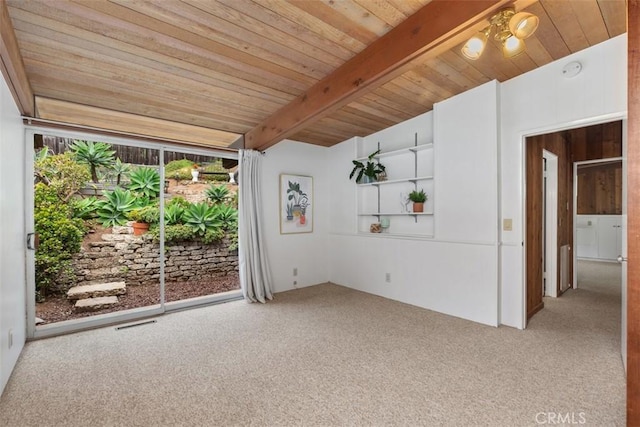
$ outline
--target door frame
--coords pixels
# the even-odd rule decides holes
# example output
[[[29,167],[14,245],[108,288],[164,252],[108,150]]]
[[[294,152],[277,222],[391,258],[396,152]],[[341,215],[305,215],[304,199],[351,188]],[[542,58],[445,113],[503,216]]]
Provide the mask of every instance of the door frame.
[[[521,297],[522,329],[526,329],[527,325],[527,238],[526,227],[527,221],[527,174],[526,159],[527,155],[526,148],[526,141],[528,137],[536,136],[551,133],[621,120],[624,122],[627,118],[627,111],[596,116],[567,122],[530,129],[519,132],[521,156],[521,191],[522,193],[521,206],[522,242],[523,251],[521,260],[522,266]],[[627,140],[623,138],[623,150],[625,150],[624,142]],[[622,232],[626,232],[626,227]]]
[[[558,156],[550,151],[543,149],[543,157],[546,161],[547,168],[545,170],[546,176],[543,173],[543,181],[546,177],[546,184],[543,187],[543,214],[545,218],[543,221],[544,239],[543,252],[544,256],[543,289],[543,296],[558,297],[558,291],[557,271],[558,267],[557,256],[558,249],[557,245],[558,239]],[[552,191],[549,191],[549,185],[553,186]]]
[[[177,310],[243,298],[241,290],[227,292],[180,301],[165,303],[164,299],[164,222],[160,221],[160,303],[149,307],[142,307],[78,319],[74,319],[36,327],[35,320],[35,251],[26,249],[25,259],[26,263],[27,339],[29,340],[76,332],[113,324],[139,320]],[[25,171],[25,229],[27,233],[34,232],[33,151],[34,135],[45,134],[66,138],[92,140],[121,145],[159,150],[159,166],[164,166],[164,151],[178,151],[183,153],[233,159],[238,159],[237,152],[224,151],[213,148],[197,148],[176,144],[160,142],[94,133],[90,130],[84,131],[69,130],[43,126],[25,125],[25,138],[24,149],[26,166]],[[160,182],[164,182],[164,167],[160,167]],[[164,206],[164,199],[160,198],[161,210]]]
[[[624,155],[621,157],[615,157],[573,162],[573,204],[575,208],[573,211],[573,236],[574,248],[572,256],[574,265],[572,281],[572,288],[577,290],[578,286],[577,275],[578,277],[577,266],[578,257],[577,252],[577,220],[578,216],[577,209],[578,185],[577,178],[577,173],[578,167],[583,165],[605,163],[616,161],[622,161],[622,177],[623,181],[626,181],[626,168],[624,159]],[[623,151],[626,144],[625,140],[626,138],[626,119],[622,119],[622,125],[623,129],[622,136],[623,142],[622,140]],[[622,199],[622,205],[623,205],[621,217],[624,218],[626,210],[626,195],[623,190]],[[623,238],[622,246],[626,248],[626,240]],[[624,230],[627,225],[623,224]],[[621,235],[626,236],[624,232]],[[625,183],[622,187],[626,187]]]

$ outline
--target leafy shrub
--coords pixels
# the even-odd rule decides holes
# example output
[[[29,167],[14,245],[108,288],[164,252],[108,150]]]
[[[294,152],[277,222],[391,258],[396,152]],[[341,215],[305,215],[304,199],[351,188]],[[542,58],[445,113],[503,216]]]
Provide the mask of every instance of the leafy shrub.
[[[191,171],[195,163],[193,161],[186,159],[170,161],[165,167],[165,174],[166,178],[171,178],[179,180],[192,180]],[[208,163],[205,165],[200,165],[199,170],[202,172],[225,172],[221,175],[210,175],[200,174],[199,180],[219,182],[228,182],[229,180],[228,172],[222,165],[222,159],[214,159],[213,161]]]
[[[231,200],[231,206],[232,206],[237,209],[238,209],[239,203],[239,189],[237,189]]]
[[[36,275],[36,290],[38,300],[43,300],[50,288],[66,282],[73,277],[73,271],[71,267],[71,257],[80,250],[81,244],[85,231],[82,220],[77,218],[72,218],[72,210],[69,204],[61,202],[55,189],[42,183],[36,183],[34,190],[34,209],[35,231],[39,234],[40,242],[35,255]]]
[[[168,163],[165,167],[165,174],[168,176],[176,171],[186,168],[192,168],[194,162],[191,161],[187,159],[183,159],[179,160],[175,160]]]
[[[184,223],[194,229],[197,234],[203,236],[207,230],[215,230],[221,228],[222,224],[218,217],[217,213],[214,207],[213,207],[203,202],[190,205],[185,211],[183,215]]]
[[[134,209],[128,212],[127,217],[130,220],[139,222],[143,222],[149,224],[155,224],[159,223],[160,215],[159,207],[151,205],[150,205]]]
[[[225,235],[225,233],[220,229],[209,229],[201,236],[202,238],[203,243],[208,244],[221,240]]]
[[[238,234],[237,229],[235,229],[228,234],[230,242],[229,247],[229,251],[233,251],[238,249]]]
[[[168,163],[165,167],[165,175],[167,178],[171,178],[179,180],[186,180],[192,178],[191,174],[191,170],[193,166],[194,162],[187,159],[182,159],[180,160],[175,160]]]
[[[81,199],[73,199],[71,205],[74,218],[79,218],[84,220],[95,219],[97,216],[97,211],[100,206],[100,200],[93,196]]]
[[[130,184],[128,189],[132,191],[150,198],[158,197],[160,193],[160,176],[157,170],[153,168],[141,167],[130,173]]]
[[[37,151],[36,152],[34,156],[34,162],[37,162],[42,160],[49,156],[51,154],[49,149],[46,145],[44,147]]]
[[[183,224],[175,224],[171,225],[165,225],[165,243],[174,243],[178,242],[183,241],[193,240],[196,236],[193,228]],[[149,230],[149,235],[153,237],[154,241],[158,242],[160,238],[160,230],[158,225],[152,225]]]
[[[227,173],[227,171],[222,165],[222,159],[217,158],[203,166],[202,170],[206,171],[207,172],[223,172]],[[228,176],[227,174],[227,178],[228,180]]]
[[[136,197],[128,190],[123,190],[117,187],[114,191],[104,193],[105,199],[100,201],[100,205],[98,211],[98,216],[100,221],[104,227],[112,227],[116,225],[123,225],[127,219],[127,213],[135,208],[141,206],[136,203]]]
[[[201,235],[198,235],[192,227],[184,224],[174,224],[172,225],[165,225],[165,243],[169,244],[187,241],[191,241],[199,238],[203,243],[208,244],[221,240],[225,235],[222,230],[208,230]],[[155,242],[159,242],[160,238],[160,230],[158,225],[152,225],[149,230],[149,234]],[[233,251],[235,248],[231,248]]]
[[[201,175],[205,181],[224,182],[228,182],[229,178],[228,174],[226,175],[219,175],[215,174],[217,175]]]
[[[75,194],[89,181],[90,177],[88,169],[83,165],[77,163],[71,153],[67,152],[63,154],[53,155],[39,155],[49,150],[42,149],[36,157],[34,165],[34,174],[37,182],[41,182],[49,186],[55,191],[58,198],[63,202],[67,202]]]
[[[229,196],[229,192],[228,188],[224,185],[215,185],[211,184],[206,190],[205,193],[208,199],[214,204],[223,204],[228,200]]]
[[[201,170],[205,172],[216,172],[222,174],[208,175],[201,175],[205,181],[222,182],[228,182],[230,179],[228,173],[230,172],[222,166],[222,159],[215,159],[214,161],[207,164]]]
[[[90,166],[91,176],[94,183],[98,183],[97,168],[102,167],[111,168],[115,160],[115,151],[111,150],[111,146],[108,143],[79,140],[74,140],[73,144],[71,144],[69,148],[75,157],[79,162],[88,164]]]
[[[164,207],[168,207],[176,205],[181,207],[184,209],[188,208],[191,204],[190,202],[183,198],[178,196],[175,196],[169,200]]]

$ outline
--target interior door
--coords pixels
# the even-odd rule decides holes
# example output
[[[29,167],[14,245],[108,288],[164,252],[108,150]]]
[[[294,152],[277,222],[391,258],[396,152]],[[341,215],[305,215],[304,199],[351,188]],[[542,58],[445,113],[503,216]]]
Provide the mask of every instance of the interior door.
[[[614,216],[603,216],[598,219],[598,258],[610,260],[615,260],[621,254],[620,250],[620,246],[618,238],[619,225],[620,225],[619,219]]]

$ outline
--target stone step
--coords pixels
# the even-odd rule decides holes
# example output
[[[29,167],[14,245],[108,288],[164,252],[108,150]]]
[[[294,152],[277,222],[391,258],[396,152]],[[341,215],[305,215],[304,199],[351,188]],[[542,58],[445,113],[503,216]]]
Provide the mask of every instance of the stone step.
[[[78,312],[96,311],[101,309],[108,308],[114,305],[118,304],[118,298],[115,296],[107,296],[103,297],[89,298],[77,300],[73,308]]]
[[[67,298],[71,300],[77,300],[91,298],[113,296],[122,295],[126,293],[126,287],[125,282],[111,282],[109,283],[103,283],[88,285],[77,286],[70,288],[67,292]]]

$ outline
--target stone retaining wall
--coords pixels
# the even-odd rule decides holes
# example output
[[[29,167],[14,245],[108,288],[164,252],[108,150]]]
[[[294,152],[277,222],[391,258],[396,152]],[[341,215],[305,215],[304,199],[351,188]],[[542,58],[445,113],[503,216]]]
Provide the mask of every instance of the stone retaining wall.
[[[153,242],[149,235],[133,236],[131,227],[114,227],[112,234],[103,234],[99,242],[91,242],[75,256],[72,263],[76,278],[74,285],[85,285],[105,282],[124,281],[127,286],[132,286],[159,283],[159,244]],[[237,250],[229,250],[229,241],[225,239],[217,243],[209,244],[194,241],[165,246],[165,282],[184,281],[198,281],[205,280],[213,275],[222,276],[236,273],[238,269],[238,257]]]

